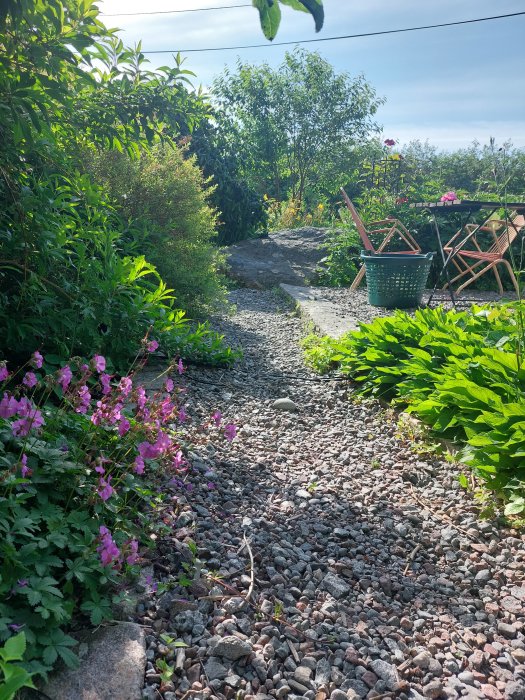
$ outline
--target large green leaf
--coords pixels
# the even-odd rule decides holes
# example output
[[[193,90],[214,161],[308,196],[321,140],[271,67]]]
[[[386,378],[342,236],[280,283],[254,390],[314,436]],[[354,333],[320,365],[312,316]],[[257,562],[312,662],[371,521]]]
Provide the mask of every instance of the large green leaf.
[[[324,18],[324,10],[322,0],[280,0],[283,4],[291,7],[296,10],[308,12],[314,17],[316,33],[323,27]]]
[[[277,0],[252,0],[253,5],[259,12],[261,27],[266,38],[272,41],[276,35],[280,24],[281,16],[281,12],[279,4]]]

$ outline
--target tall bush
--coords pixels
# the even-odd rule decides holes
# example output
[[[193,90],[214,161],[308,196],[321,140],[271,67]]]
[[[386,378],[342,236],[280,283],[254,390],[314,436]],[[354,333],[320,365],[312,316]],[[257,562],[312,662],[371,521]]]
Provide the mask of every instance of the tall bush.
[[[186,149],[159,144],[133,161],[124,154],[100,152],[91,158],[93,174],[108,189],[117,210],[124,219],[132,223],[128,244],[154,264],[177,298],[177,303],[192,314],[200,315],[219,306],[226,298],[219,271],[222,258],[215,244],[217,239],[216,227],[217,214],[207,202],[214,189],[197,166],[195,157],[186,157]]]

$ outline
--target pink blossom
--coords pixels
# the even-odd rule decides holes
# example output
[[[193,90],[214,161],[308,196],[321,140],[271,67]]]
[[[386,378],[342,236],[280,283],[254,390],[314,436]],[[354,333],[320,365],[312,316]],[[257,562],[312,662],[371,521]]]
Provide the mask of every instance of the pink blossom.
[[[139,475],[143,474],[145,469],[145,465],[144,460],[142,456],[138,455],[135,459],[134,466],[134,472]]]
[[[65,392],[69,386],[73,375],[68,364],[59,370],[58,375],[58,381],[63,391]]]
[[[182,451],[178,450],[175,454],[172,459],[171,464],[173,468],[178,470],[181,467],[185,460],[184,460]]]
[[[449,201],[454,202],[452,201],[458,200],[458,198],[457,194],[453,191],[449,191],[444,194],[440,199],[441,202],[445,202]]]
[[[129,431],[130,427],[130,421],[125,418],[121,418],[118,428],[118,432],[120,436],[121,437],[122,437]]]
[[[105,474],[105,468],[101,465],[103,464],[98,464],[95,468],[95,470],[98,474],[103,475]]]
[[[99,530],[101,543],[97,548],[97,551],[100,555],[101,561],[103,566],[106,566],[119,559],[120,555],[120,551],[116,545],[109,530],[104,526],[100,526]]]
[[[147,345],[147,350],[150,354],[151,353],[157,350],[159,346],[159,343],[155,340],[151,340]]]
[[[167,434],[160,430],[156,441],[155,446],[160,453],[164,453],[171,447],[172,443],[171,439]]]
[[[184,422],[186,421],[188,417],[186,412],[183,406],[181,406],[178,411],[178,417],[179,421],[183,423]]]
[[[126,562],[129,566],[135,564],[138,558],[138,540],[132,539],[129,544],[130,554],[126,557]]]
[[[119,383],[118,387],[119,391],[122,395],[122,396],[127,397],[130,393],[132,389],[132,378],[125,376],[127,377],[122,377]]]
[[[32,428],[37,429],[42,426],[45,422],[39,409],[37,409],[32,407],[28,409],[24,408],[22,413],[20,409],[20,405],[22,402],[20,400],[18,413],[23,416],[18,420],[13,422],[11,426],[12,433],[17,437],[23,437],[27,436]]]
[[[174,383],[172,379],[171,378],[167,378],[165,384],[165,388],[167,392],[171,392],[172,391],[174,387]]]
[[[5,392],[0,402],[0,418],[9,418],[13,416],[18,413],[19,407],[19,402],[11,395]]]
[[[235,425],[233,424],[227,424],[224,429],[224,436],[228,442],[232,442],[234,438],[235,438],[237,433],[237,429]]]
[[[100,373],[104,372],[106,368],[106,360],[103,356],[95,354],[92,359],[92,363],[93,365],[95,370]]]
[[[222,413],[218,410],[216,410],[212,415],[212,421],[215,423],[216,427],[219,427],[222,421]]]
[[[98,494],[103,501],[107,501],[115,492],[113,488],[110,483],[113,477],[109,476],[106,481],[102,476],[99,480],[99,485],[97,491]]]
[[[384,141],[384,144],[390,147],[394,146],[395,144],[395,140],[389,138]]]
[[[160,451],[157,446],[146,441],[145,441],[138,444],[137,448],[142,459],[155,459],[159,455]]]
[[[32,388],[38,384],[38,379],[36,375],[32,372],[27,372],[24,376],[22,382],[23,384],[29,388]]]
[[[26,478],[26,477],[31,475],[32,471],[27,465],[27,455],[23,453],[20,461],[21,463],[21,474],[22,478]]]
[[[185,370],[181,359],[179,358],[177,365],[177,367],[179,375],[182,375]]]
[[[84,363],[80,366],[80,370],[81,370],[83,374],[89,373],[90,371],[89,365]]]
[[[102,389],[102,394],[105,395],[109,394],[111,391],[111,377],[109,374],[103,373],[99,375],[99,379]]]
[[[169,397],[162,402],[160,410],[161,417],[163,422],[167,422],[174,412],[176,407],[172,403]]]
[[[146,404],[147,398],[146,392],[143,386],[139,386],[136,390],[136,401],[137,407],[139,410],[143,410]]]
[[[85,414],[89,408],[91,399],[91,395],[88,389],[87,385],[82,385],[79,390],[77,398],[78,402],[79,402],[76,408],[77,413]]]
[[[34,368],[39,369],[41,368],[43,364],[44,358],[38,350],[33,353],[31,360],[31,363]]]
[[[9,375],[9,373],[5,365],[1,365],[3,366],[0,366],[0,381],[5,381]]]

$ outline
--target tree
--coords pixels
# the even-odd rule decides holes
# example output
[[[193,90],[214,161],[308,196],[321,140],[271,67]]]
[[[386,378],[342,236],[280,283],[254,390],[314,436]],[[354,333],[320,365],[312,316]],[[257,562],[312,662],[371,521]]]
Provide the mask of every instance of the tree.
[[[256,66],[240,62],[235,74],[227,70],[214,84],[213,95],[222,109],[222,116],[218,122],[219,129],[224,129],[232,151],[241,155],[246,179],[262,192],[281,200],[290,195],[300,206],[304,199],[336,192],[345,181],[355,146],[378,128],[372,118],[383,101],[362,75],[352,79],[347,73],[336,74],[332,66],[317,53],[297,49],[286,55],[283,63],[276,71],[267,64]]]

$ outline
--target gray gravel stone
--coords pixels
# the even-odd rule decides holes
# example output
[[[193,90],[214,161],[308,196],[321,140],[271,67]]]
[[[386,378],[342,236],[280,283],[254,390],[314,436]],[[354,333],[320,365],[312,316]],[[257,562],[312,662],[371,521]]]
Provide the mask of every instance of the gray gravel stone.
[[[249,655],[252,651],[252,645],[248,642],[240,639],[234,636],[227,636],[222,639],[212,647],[212,654],[215,656],[220,656],[232,661],[235,661],[244,656]]]
[[[324,578],[323,584],[325,588],[334,598],[339,599],[349,594],[351,587],[342,579],[334,574],[328,572]]]

